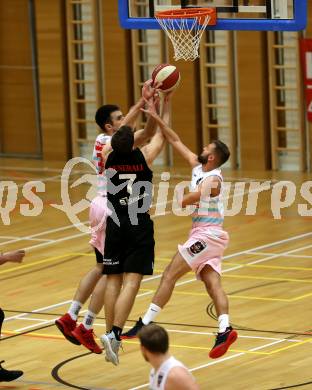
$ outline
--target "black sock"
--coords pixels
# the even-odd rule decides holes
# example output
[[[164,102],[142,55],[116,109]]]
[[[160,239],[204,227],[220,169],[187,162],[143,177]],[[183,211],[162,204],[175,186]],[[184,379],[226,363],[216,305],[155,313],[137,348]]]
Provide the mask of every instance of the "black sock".
[[[112,331],[113,331],[115,336],[118,341],[122,340],[120,338],[120,336],[122,332],[122,328],[116,327],[118,326],[113,326]]]

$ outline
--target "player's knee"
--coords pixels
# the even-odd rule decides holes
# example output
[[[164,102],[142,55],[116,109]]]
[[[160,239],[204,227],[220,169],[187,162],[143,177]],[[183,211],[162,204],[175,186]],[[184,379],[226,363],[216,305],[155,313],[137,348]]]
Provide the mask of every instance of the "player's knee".
[[[175,283],[178,278],[178,276],[174,269],[171,268],[173,267],[168,266],[165,270],[163,274],[163,278],[164,282],[169,283]]]
[[[103,266],[104,267],[102,263],[97,263],[95,267],[96,271],[100,274],[98,275],[102,275],[103,270]]]
[[[141,278],[139,279],[133,279],[124,281],[124,287],[122,288],[126,288],[132,290],[138,290],[140,288]]]

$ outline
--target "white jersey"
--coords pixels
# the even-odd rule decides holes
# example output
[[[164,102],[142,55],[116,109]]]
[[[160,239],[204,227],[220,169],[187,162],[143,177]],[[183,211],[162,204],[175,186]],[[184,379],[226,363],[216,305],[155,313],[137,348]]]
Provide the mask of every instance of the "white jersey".
[[[202,198],[200,203],[192,215],[193,227],[222,227],[224,218],[224,208],[222,200],[222,186],[219,196],[212,197]],[[220,169],[216,169],[206,172],[202,170],[202,165],[198,165],[192,169],[192,178],[190,188],[191,191],[196,191],[198,187],[207,177],[216,176],[223,182],[222,174]]]
[[[102,133],[97,136],[97,137],[95,141],[93,152],[92,159],[96,167],[96,169],[98,177],[98,193],[101,195],[106,195],[106,186],[105,179],[103,173],[104,173],[105,165],[102,155],[102,151],[104,146],[111,138],[112,137],[103,133]]]
[[[102,133],[97,136],[97,137],[95,141],[92,158],[95,164],[97,171],[98,174],[102,174],[105,168],[103,159],[102,154],[102,150],[104,146],[111,138],[112,137],[103,133]]]
[[[166,381],[169,373],[172,368],[177,367],[183,367],[187,369],[183,364],[183,363],[179,361],[172,356],[165,361],[164,361],[157,371],[153,368],[150,373],[150,390],[164,390],[165,388]]]

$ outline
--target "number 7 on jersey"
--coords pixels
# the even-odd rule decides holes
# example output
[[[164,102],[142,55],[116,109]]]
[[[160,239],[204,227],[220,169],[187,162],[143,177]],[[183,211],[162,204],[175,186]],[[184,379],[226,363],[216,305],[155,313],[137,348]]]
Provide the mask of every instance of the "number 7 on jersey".
[[[131,196],[132,192],[132,186],[135,180],[137,175],[135,174],[119,174],[119,179],[128,179],[127,190],[127,191]]]

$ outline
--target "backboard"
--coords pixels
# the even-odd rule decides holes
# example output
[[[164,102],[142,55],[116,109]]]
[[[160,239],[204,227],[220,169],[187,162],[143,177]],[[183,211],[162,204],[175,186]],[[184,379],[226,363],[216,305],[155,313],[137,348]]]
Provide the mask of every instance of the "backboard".
[[[307,11],[307,0],[119,0],[119,11],[120,23],[123,28],[132,29],[161,29],[154,16],[155,12],[164,10],[194,7],[215,7],[217,11],[217,15],[218,21],[216,26],[210,26],[206,28],[217,30],[255,30],[278,31],[295,31],[302,30],[306,27]]]

